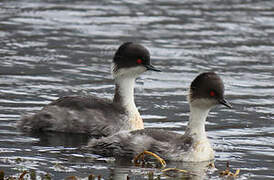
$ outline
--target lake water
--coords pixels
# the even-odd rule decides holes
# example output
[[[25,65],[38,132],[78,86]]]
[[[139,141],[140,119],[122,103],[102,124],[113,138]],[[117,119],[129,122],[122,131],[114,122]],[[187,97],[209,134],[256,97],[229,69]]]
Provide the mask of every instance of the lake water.
[[[196,179],[219,179],[219,171],[224,170],[228,160],[232,170],[241,169],[239,179],[274,179],[274,40],[274,0],[233,0],[229,1],[215,0],[190,0],[186,1],[176,0],[167,1],[161,0],[116,1],[112,0],[92,1],[85,0],[51,1],[36,1],[32,0],[9,1],[0,1],[0,168],[9,176],[19,174],[25,169],[34,170],[39,176],[48,173],[55,179],[62,179],[73,174],[86,180],[89,174],[101,175],[103,179],[126,179],[126,175],[131,179],[146,179],[148,170],[128,164],[121,164],[110,159],[106,159],[90,154],[86,156],[74,149],[87,143],[87,137],[65,134],[46,134],[30,135],[19,132],[15,126],[21,115],[34,113],[53,100],[61,96],[72,95],[94,94],[98,96],[111,98],[114,90],[113,81],[109,72],[113,54],[119,45],[129,40],[145,45],[151,52],[152,63],[163,72],[146,72],[137,81],[135,92],[135,100],[145,122],[145,127],[155,127],[183,133],[187,123],[189,110],[186,98],[187,91],[191,81],[201,72],[216,71],[225,82],[226,96],[234,108],[230,110],[223,107],[214,108],[208,117],[206,129],[216,152],[215,163],[218,170],[209,172],[205,176],[201,175]],[[175,164],[169,163],[169,167],[178,167],[187,168],[185,164]],[[172,179],[161,175],[162,179]]]

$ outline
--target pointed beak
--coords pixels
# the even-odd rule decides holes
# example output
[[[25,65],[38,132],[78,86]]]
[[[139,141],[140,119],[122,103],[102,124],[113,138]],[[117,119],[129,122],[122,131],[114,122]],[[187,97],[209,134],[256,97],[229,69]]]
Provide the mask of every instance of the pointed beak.
[[[231,109],[232,107],[232,106],[227,100],[223,99],[219,100],[219,103]]]
[[[158,69],[153,66],[154,65],[149,64],[147,65],[143,65],[148,69],[146,70],[158,71],[156,72],[160,72],[162,71]]]

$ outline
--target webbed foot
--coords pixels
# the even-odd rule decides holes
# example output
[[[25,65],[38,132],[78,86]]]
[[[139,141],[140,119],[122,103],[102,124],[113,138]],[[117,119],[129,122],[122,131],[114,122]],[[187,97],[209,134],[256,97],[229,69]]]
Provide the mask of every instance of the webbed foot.
[[[141,158],[143,159],[145,154],[155,157],[160,163],[162,166],[163,168],[164,166],[165,168],[166,164],[165,160],[160,157],[154,153],[149,151],[145,151],[137,155],[134,159],[134,161],[133,159],[135,165],[139,165],[140,163],[137,161]]]

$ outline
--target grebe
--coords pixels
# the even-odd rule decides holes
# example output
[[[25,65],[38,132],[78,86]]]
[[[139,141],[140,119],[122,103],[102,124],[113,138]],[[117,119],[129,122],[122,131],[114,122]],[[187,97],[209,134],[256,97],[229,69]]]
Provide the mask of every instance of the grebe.
[[[87,146],[82,148],[84,151],[88,150],[90,152],[104,156],[133,158],[136,155],[145,151],[149,151],[154,153],[167,160],[176,161],[184,161],[193,162],[206,161],[214,159],[214,152],[207,137],[205,129],[205,121],[210,110],[216,105],[223,104],[229,108],[233,108],[224,98],[224,85],[220,77],[213,72],[206,72],[208,73],[203,73],[196,77],[191,84],[188,96],[188,100],[190,107],[190,113],[188,125],[184,134],[185,135],[158,129],[145,129],[133,131],[122,131],[111,136],[98,139],[91,139]]]
[[[160,71],[150,64],[150,52],[142,45],[130,42],[128,42],[121,45],[116,52],[114,56],[111,70],[115,83],[115,92],[113,101],[92,96],[71,96],[59,98],[51,103],[35,114],[31,116],[24,117],[19,121],[18,126],[21,130],[29,132],[46,131],[50,131],[76,133],[84,133],[90,136],[96,137],[107,136],[121,130],[135,130],[144,128],[143,121],[134,102],[134,87],[136,78],[147,70]]]

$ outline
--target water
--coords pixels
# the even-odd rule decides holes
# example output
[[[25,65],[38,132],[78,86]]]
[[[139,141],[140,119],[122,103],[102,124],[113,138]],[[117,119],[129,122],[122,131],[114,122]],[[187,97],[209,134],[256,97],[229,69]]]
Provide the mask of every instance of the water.
[[[235,109],[229,110],[219,106],[210,113],[206,129],[216,151],[215,163],[219,171],[224,169],[228,160],[233,171],[241,169],[239,179],[274,179],[274,124],[274,59],[274,1],[236,0],[230,1],[212,0],[204,1],[194,0],[182,1],[178,0],[168,1],[159,0],[151,1],[144,0],[138,1],[41,1],[22,0],[20,1],[0,1],[0,8],[0,165],[7,175],[19,174],[24,169],[34,169],[40,176],[48,172],[55,179],[61,179],[71,175],[87,178],[89,174],[101,175],[105,179],[124,179],[127,175],[132,179],[144,179],[149,170],[135,167],[130,163],[126,165],[93,155],[85,156],[73,149],[87,142],[87,137],[57,134],[44,134],[32,135],[24,134],[15,129],[15,125],[22,115],[33,113],[60,96],[71,95],[95,94],[99,96],[112,98],[113,82],[109,72],[109,65],[116,49],[122,42],[129,41],[139,42],[149,48],[151,52],[153,65],[162,69],[163,73],[147,72],[138,79],[135,92],[136,103],[144,119],[146,127],[156,127],[183,133],[188,119],[188,106],[185,96],[191,80],[200,72],[209,71],[216,71],[225,82],[226,96]],[[198,179],[219,179],[218,171],[210,172],[204,177],[199,176]],[[169,163],[170,167],[183,165]]]

